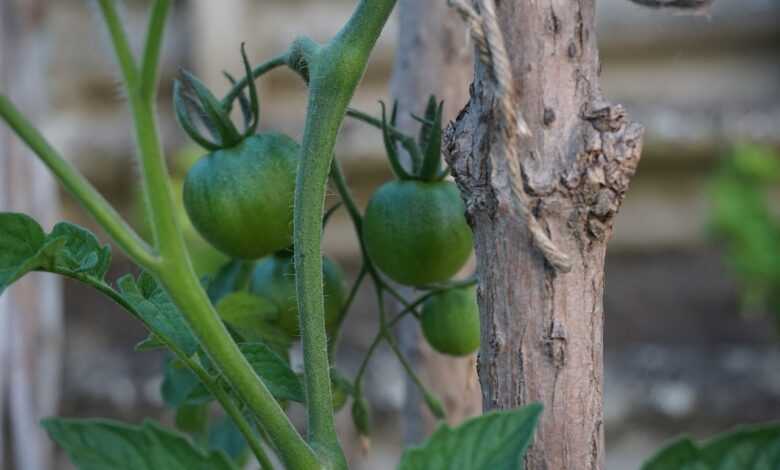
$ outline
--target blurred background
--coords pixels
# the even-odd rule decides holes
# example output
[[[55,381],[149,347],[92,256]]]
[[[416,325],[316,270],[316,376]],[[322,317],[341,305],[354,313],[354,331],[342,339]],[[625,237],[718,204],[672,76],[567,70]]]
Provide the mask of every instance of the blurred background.
[[[627,107],[632,118],[647,126],[644,156],[617,221],[607,260],[605,410],[608,470],[633,469],[667,439],[684,432],[702,438],[742,423],[780,419],[780,117],[780,3],[774,0],[718,0],[706,15],[684,15],[641,8],[623,0],[599,0],[599,26],[605,95]],[[109,417],[137,423],[147,415],[171,423],[160,396],[162,354],[133,352],[133,346],[145,336],[142,327],[109,301],[75,283],[36,273],[0,298],[0,462],[4,468],[26,470],[71,468],[61,453],[48,462],[46,440],[35,427],[39,413],[78,417]],[[81,0],[39,1],[0,0],[0,92],[9,93],[60,150],[143,232],[130,122],[109,45],[89,2]],[[240,74],[239,44],[245,40],[253,63],[282,52],[297,34],[326,40],[348,16],[354,2],[346,0],[177,0],[165,43],[160,101],[161,127],[173,174],[180,179],[197,154],[172,118],[170,88],[180,66],[193,71],[218,93],[228,89],[222,70]],[[0,130],[0,208],[34,212],[46,229],[62,218],[82,225],[107,238],[70,196],[62,191],[4,129]],[[370,453],[362,454],[345,409],[339,416],[343,439],[356,469],[391,469],[397,462],[403,438],[402,421],[406,392],[402,370],[389,352],[381,351],[373,360],[366,387],[377,416]],[[378,132],[354,121],[345,123],[337,154],[362,205],[374,189],[391,176]],[[262,126],[300,137],[306,92],[297,77],[286,71],[276,71],[259,81]],[[384,33],[353,105],[376,114],[378,99],[388,99],[398,26],[395,18]],[[376,330],[375,309],[367,289],[352,309],[339,359],[339,368],[351,377]],[[340,211],[328,227],[324,249],[354,279],[360,262],[355,238],[345,214]],[[148,1],[126,1],[127,24],[133,38],[141,39]],[[200,270],[211,271],[223,260],[191,234]],[[137,270],[117,251],[109,279]],[[448,104],[458,110],[465,102]]]

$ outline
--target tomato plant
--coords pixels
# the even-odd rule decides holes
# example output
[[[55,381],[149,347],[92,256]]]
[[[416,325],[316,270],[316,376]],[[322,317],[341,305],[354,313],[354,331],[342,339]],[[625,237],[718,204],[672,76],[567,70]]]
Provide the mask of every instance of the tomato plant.
[[[447,173],[441,169],[441,106],[431,101],[416,142],[383,120],[347,108],[378,36],[396,1],[360,1],[349,21],[333,40],[322,45],[301,37],[286,52],[251,69],[242,48],[246,76],[237,82],[221,101],[202,82],[186,71],[174,85],[174,105],[181,128],[207,152],[189,171],[182,186],[184,206],[192,224],[207,241],[233,259],[204,281],[196,276],[184,239],[160,142],[155,107],[158,63],[170,0],[154,1],[141,60],[133,55],[113,0],[98,0],[98,10],[105,21],[127,91],[140,158],[144,204],[152,245],[137,235],[90,184],[63,159],[5,97],[0,97],[0,115],[86,208],[127,255],[143,269],[140,276],[126,276],[113,282],[105,279],[111,251],[83,228],[63,223],[47,234],[35,221],[21,214],[0,214],[0,289],[32,270],[44,270],[71,277],[92,286],[119,303],[150,330],[149,337],[137,345],[140,351],[165,347],[170,353],[162,389],[166,403],[175,409],[178,429],[196,438],[194,442],[152,423],[138,427],[103,421],[53,419],[44,423],[49,434],[66,449],[76,466],[98,468],[234,468],[250,451],[263,469],[274,467],[266,452],[271,449],[288,469],[347,467],[334,427],[334,413],[351,395],[354,421],[360,433],[370,433],[370,405],[362,394],[362,378],[377,344],[387,342],[421,389],[434,416],[444,417],[443,405],[421,383],[396,343],[390,328],[405,315],[417,315],[426,298],[450,288],[447,282],[470,252],[470,236],[455,187],[441,180]],[[347,114],[382,130],[392,164],[398,169],[395,141],[401,142],[407,150],[427,156],[412,169],[428,214],[457,233],[455,237],[433,235],[427,243],[448,243],[447,254],[458,253],[453,261],[442,263],[437,252],[427,253],[426,278],[412,279],[413,284],[440,283],[414,300],[407,300],[384,278],[369,256],[362,235],[363,221],[332,153],[338,129]],[[309,107],[302,144],[278,133],[255,134],[259,118],[259,101],[254,79],[282,65],[296,71],[309,85]],[[381,325],[357,375],[350,380],[329,365],[338,345],[338,329],[365,278],[374,281]],[[324,191],[330,175],[358,232],[364,256],[363,268],[346,296],[339,267],[320,253]],[[517,458],[530,440],[539,408],[478,418],[469,425],[481,432],[445,428],[431,439],[430,450],[419,449],[403,461],[402,468],[415,468],[415,462],[431,458],[440,446],[483,440],[488,429],[514,430],[489,437]],[[305,402],[308,416],[307,436],[298,433],[284,411],[288,402]],[[291,369],[286,354],[296,340],[303,342],[304,368],[302,376]],[[393,319],[385,311],[384,294],[392,295],[403,307]],[[206,407],[212,400],[220,403],[226,420],[212,422]],[[240,133],[228,115],[237,101],[245,121]],[[390,249],[408,252],[409,235],[391,241]],[[149,462],[116,461],[116,455],[150,455]],[[222,445],[202,449],[205,435]],[[293,245],[293,257],[276,253]],[[415,196],[402,204],[418,204]]]
[[[202,236],[232,259],[205,280],[197,276],[180,225],[157,125],[158,63],[171,0],[154,0],[140,61],[132,51],[114,0],[97,0],[98,9],[105,22],[128,96],[141,166],[142,189],[152,244],[137,235],[96,189],[65,160],[4,96],[0,96],[0,116],[50,169],[141,270],[140,274],[106,280],[112,251],[87,230],[70,223],[59,223],[48,233],[32,218],[18,213],[0,213],[0,292],[30,271],[48,271],[88,284],[119,304],[149,330],[150,335],[136,346],[139,351],[164,348],[168,353],[161,390],[165,403],[175,410],[178,433],[151,422],[136,426],[106,420],[48,419],[42,425],[80,469],[238,469],[251,453],[263,470],[275,468],[270,452],[288,469],[343,469],[348,467],[335,429],[334,414],[351,396],[353,424],[360,435],[371,433],[371,406],[363,393],[363,378],[378,345],[386,343],[417,387],[434,418],[445,419],[444,405],[424,386],[398,345],[392,327],[409,314],[420,320],[425,337],[437,351],[455,355],[470,354],[480,345],[474,279],[452,280],[471,253],[471,235],[457,189],[446,177],[441,158],[442,104],[430,98],[416,139],[395,128],[397,110],[378,118],[348,107],[395,0],[360,0],[345,26],[326,44],[300,37],[283,53],[251,69],[242,46],[245,74],[220,101],[195,77],[185,71],[173,87],[175,112],[183,130],[207,152],[188,173],[182,189],[186,213]],[[489,413],[452,428],[443,422],[423,445],[403,453],[400,470],[455,468],[513,470],[530,443],[542,407],[533,404],[517,410]],[[378,189],[363,216],[355,203],[334,152],[338,131],[347,116],[364,121],[381,131],[390,164],[398,179]],[[281,133],[256,133],[260,101],[253,81],[277,67],[289,67],[308,84],[309,102],[301,145]],[[335,187],[358,235],[363,265],[348,294],[344,292],[341,270],[321,252],[325,190],[329,180]],[[346,320],[357,292],[366,278],[373,282],[379,327],[356,374],[349,378],[331,366],[339,340],[339,325]],[[716,455],[732,457],[738,443],[761,438],[751,449],[770,468],[777,468],[777,432],[775,428],[748,432],[700,448],[688,441],[665,450],[648,468],[664,470],[666,460],[709,466]],[[306,434],[296,428],[285,411],[291,401],[306,406]],[[300,339],[303,352],[303,374],[292,369],[288,357],[291,346]],[[228,116],[236,101],[245,120],[240,133]],[[419,288],[416,298],[401,294],[391,280]],[[224,416],[213,420],[208,406],[218,401]],[[387,296],[401,306],[393,317],[386,310]],[[402,163],[401,147],[409,160]]]

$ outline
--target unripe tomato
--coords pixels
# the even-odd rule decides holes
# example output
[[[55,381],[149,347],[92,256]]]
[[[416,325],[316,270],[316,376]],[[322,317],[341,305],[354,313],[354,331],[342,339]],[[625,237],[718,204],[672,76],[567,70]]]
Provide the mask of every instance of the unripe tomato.
[[[387,183],[380,187],[372,197],[366,211],[363,226],[363,234],[368,254],[377,267],[394,280],[403,284],[417,286],[445,281],[451,278],[469,258],[472,248],[472,232],[464,217],[465,208],[455,184],[448,181],[427,182],[412,180],[400,180]]]
[[[199,160],[188,172],[183,186],[184,206],[194,226],[203,237],[218,249],[233,257],[247,259],[256,259],[290,246],[292,238],[293,203],[299,146],[294,140],[285,135],[277,133],[268,133],[250,136],[233,147],[212,152]]]
[[[296,337],[300,335],[295,283],[295,269],[292,256],[283,251],[264,260],[257,265],[253,273],[251,283],[251,290],[254,294],[262,296],[274,302],[279,309],[278,326],[291,336]],[[323,258],[323,271],[325,302],[325,322],[328,333],[332,334],[334,329],[337,325],[341,311],[345,301],[345,295],[342,270],[328,258]]]
[[[464,288],[454,288],[434,295],[424,302],[420,321],[423,333],[429,344],[438,352],[455,356],[462,356],[474,353],[480,346],[480,320],[476,297],[476,287],[466,287]]]

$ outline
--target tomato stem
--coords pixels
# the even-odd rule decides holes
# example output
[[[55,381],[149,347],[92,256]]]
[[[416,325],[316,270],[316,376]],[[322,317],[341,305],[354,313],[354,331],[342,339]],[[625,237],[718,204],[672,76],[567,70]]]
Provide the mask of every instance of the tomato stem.
[[[145,43],[140,74],[140,92],[141,96],[148,100],[154,98],[157,83],[159,64],[159,60],[162,46],[166,20],[171,4],[171,0],[156,0],[152,7]]]
[[[137,85],[137,71],[127,46],[127,39],[112,2],[108,0],[99,0],[99,6],[108,25],[115,51],[119,58],[129,97],[142,169],[144,198],[154,231],[155,243],[163,260],[155,266],[144,266],[157,276],[183,314],[202,347],[253,412],[258,416],[285,464],[292,468],[312,469],[321,467],[312,450],[300,436],[281,407],[247,361],[225,327],[207,296],[194,270],[174,213],[173,197],[158,131],[156,109],[156,86],[150,86],[150,95],[143,95]],[[155,8],[157,16],[150,21],[161,25],[150,26],[151,40],[161,40],[166,8]],[[159,53],[150,52],[148,57],[159,58]],[[153,51],[161,47],[149,45],[147,50]],[[149,62],[146,67],[154,69],[158,66]]]
[[[324,313],[321,243],[325,193],[336,139],[350,101],[364,73],[369,56],[387,19],[395,6],[396,0],[361,0],[349,21],[333,40],[311,54],[306,70],[310,79],[308,108],[295,194],[294,227],[296,286],[300,316],[304,361],[305,382],[308,408],[308,430],[310,442],[331,467],[346,468],[346,462],[336,436],[331,395],[330,371]]]

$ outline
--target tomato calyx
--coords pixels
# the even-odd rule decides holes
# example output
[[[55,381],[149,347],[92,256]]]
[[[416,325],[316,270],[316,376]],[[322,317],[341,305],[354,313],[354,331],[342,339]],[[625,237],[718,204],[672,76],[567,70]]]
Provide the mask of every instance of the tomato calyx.
[[[412,118],[421,124],[417,139],[405,135],[396,129],[398,102],[395,101],[388,121],[385,103],[380,101],[382,112],[382,134],[387,156],[393,171],[397,178],[403,180],[439,181],[446,177],[449,172],[448,168],[442,169],[441,153],[442,149],[442,137],[443,101],[437,101],[435,95],[431,95],[426,106],[425,114],[421,117],[411,114]],[[412,168],[408,170],[402,165],[398,150],[399,144],[409,155],[411,162]]]
[[[173,92],[174,108],[177,120],[184,130],[193,141],[207,150],[212,151],[234,147],[250,136],[255,134],[259,121],[259,100],[256,86],[252,77],[252,70],[247,57],[243,42],[241,48],[241,53],[246,75],[248,79],[248,98],[243,90],[238,96],[240,106],[244,122],[244,131],[240,133],[229,117],[230,106],[218,100],[205,84],[190,72],[182,70],[180,79],[174,81]],[[197,127],[193,118],[198,118],[208,132],[209,136],[204,135]],[[229,73],[224,74],[231,83],[235,84],[233,77]]]

